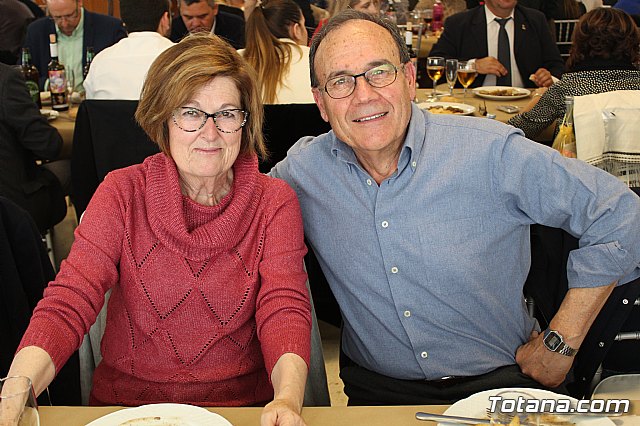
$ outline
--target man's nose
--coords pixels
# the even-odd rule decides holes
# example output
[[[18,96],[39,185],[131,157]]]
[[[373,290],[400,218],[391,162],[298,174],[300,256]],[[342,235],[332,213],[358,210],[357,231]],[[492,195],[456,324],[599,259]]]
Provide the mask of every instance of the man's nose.
[[[364,75],[357,77],[355,81],[354,94],[353,94],[356,99],[363,100],[367,100],[375,96],[377,96],[377,92],[375,91],[374,87],[369,84]]]

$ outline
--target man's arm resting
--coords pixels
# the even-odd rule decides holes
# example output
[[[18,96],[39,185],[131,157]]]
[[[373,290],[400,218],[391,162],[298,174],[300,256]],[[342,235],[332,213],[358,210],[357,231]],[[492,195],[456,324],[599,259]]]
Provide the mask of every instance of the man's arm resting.
[[[616,285],[616,281],[606,286],[590,288],[573,288],[568,291],[558,311],[551,321],[549,328],[560,332],[564,338],[566,344],[573,348],[579,348],[598,314]],[[555,387],[560,385],[564,380],[575,358],[550,351],[544,346],[542,333],[533,332],[529,341],[517,349],[516,362],[521,368],[523,373],[531,377],[545,386]]]

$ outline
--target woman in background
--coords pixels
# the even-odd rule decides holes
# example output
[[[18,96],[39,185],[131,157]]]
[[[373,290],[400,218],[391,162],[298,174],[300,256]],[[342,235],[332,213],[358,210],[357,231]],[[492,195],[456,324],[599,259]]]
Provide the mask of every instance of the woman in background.
[[[246,48],[238,51],[255,70],[258,76],[258,83],[263,102],[269,104],[314,103],[310,84],[308,36],[304,17],[300,8],[293,0],[269,0],[257,6],[251,14],[246,24]]]
[[[557,120],[562,120],[565,113],[565,95],[578,96],[620,90],[640,90],[640,71],[634,66],[640,58],[640,31],[631,17],[624,12],[611,8],[594,9],[582,16],[574,29],[570,54],[567,63],[567,70],[560,80],[546,90],[538,89],[540,97],[535,96],[532,102],[526,107],[524,112],[511,118],[508,123],[523,130],[528,138],[532,138]]]
[[[332,0],[329,9],[329,17],[320,21],[315,29],[311,38],[312,39],[328,21],[332,17],[340,12],[349,8],[371,14],[372,15],[379,15],[381,12],[381,0]]]

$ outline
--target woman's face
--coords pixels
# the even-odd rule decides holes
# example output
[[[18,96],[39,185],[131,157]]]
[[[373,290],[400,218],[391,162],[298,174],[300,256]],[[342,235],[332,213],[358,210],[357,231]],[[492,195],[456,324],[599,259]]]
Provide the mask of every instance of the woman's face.
[[[209,180],[226,179],[227,174],[237,158],[241,144],[242,128],[234,133],[224,133],[217,128],[212,117],[208,117],[202,128],[193,132],[186,132],[179,127],[172,117],[169,121],[169,146],[171,155],[175,162],[181,178],[188,180]],[[192,107],[210,114],[225,110],[242,108],[240,94],[233,80],[229,77],[217,77],[196,91],[193,98],[180,107]],[[179,112],[183,113],[188,110],[177,108]]]
[[[379,1],[375,0],[361,0],[351,8],[360,11],[374,15],[379,15],[380,11],[380,5]]]

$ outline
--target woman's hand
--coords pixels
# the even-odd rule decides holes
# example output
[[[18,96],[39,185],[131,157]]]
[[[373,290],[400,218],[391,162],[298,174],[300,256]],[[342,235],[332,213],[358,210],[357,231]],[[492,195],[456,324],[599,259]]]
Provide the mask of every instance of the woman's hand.
[[[306,426],[306,424],[300,415],[297,404],[287,399],[282,398],[280,399],[275,399],[264,407],[261,417],[261,426]]]

